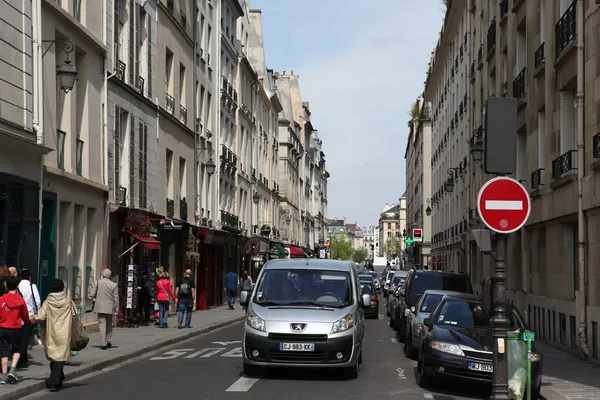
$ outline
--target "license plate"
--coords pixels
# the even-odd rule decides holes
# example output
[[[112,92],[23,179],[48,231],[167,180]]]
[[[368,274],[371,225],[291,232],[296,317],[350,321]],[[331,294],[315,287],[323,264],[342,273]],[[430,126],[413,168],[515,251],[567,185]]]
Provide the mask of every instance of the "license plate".
[[[314,352],[315,350],[315,345],[311,343],[280,343],[280,351],[289,351],[310,352]]]
[[[473,363],[469,363],[469,367],[468,365],[469,370],[487,372],[493,372],[493,366],[488,364]]]

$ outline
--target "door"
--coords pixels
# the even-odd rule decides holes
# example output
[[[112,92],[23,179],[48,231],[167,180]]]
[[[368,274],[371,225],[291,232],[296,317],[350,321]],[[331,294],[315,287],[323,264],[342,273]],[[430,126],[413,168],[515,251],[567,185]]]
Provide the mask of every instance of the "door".
[[[41,242],[40,251],[40,262],[38,279],[41,299],[42,301],[47,297],[50,292],[50,282],[56,277],[57,239],[57,206],[56,197],[51,195],[45,194],[43,200]]]

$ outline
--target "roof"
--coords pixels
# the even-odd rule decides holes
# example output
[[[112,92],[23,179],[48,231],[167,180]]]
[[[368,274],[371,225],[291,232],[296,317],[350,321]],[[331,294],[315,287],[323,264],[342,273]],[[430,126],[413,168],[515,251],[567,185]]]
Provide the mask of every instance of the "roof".
[[[399,205],[396,205],[391,208],[383,212],[385,213],[382,214],[389,213],[394,213],[399,212]]]
[[[321,270],[344,271],[350,271],[353,267],[353,263],[349,261],[325,259],[275,259],[269,261],[264,265],[263,269],[271,270],[284,269],[316,269]]]

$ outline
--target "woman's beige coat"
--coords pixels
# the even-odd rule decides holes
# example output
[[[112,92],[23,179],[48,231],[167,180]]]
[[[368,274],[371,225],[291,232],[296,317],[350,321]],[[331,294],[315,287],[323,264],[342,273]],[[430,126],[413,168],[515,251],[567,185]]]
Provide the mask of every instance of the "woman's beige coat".
[[[46,356],[50,361],[64,362],[69,361],[71,357],[71,353],[70,344],[71,344],[72,320],[76,312],[73,302],[69,299],[64,291],[59,293],[51,293],[43,303],[37,314],[32,317],[36,321],[46,321],[45,338],[45,348]]]

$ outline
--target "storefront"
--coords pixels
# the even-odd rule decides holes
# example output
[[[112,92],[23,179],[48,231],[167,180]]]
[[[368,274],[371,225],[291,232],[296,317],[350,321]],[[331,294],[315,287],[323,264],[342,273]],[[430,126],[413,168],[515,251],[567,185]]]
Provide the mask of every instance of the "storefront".
[[[289,254],[289,258],[308,258],[307,254],[303,248],[295,245],[288,245],[286,248]]]
[[[208,309],[222,304],[222,295],[223,291],[222,276],[222,270],[224,247],[226,240],[229,235],[228,232],[204,228],[200,228],[194,233],[200,242],[199,250],[200,254],[200,259],[196,275],[197,309],[202,310]]]

